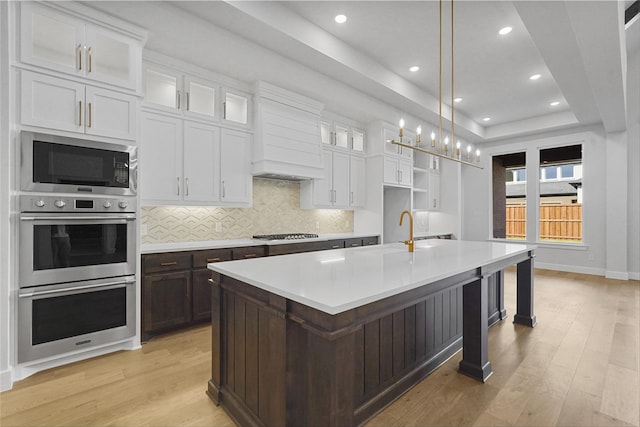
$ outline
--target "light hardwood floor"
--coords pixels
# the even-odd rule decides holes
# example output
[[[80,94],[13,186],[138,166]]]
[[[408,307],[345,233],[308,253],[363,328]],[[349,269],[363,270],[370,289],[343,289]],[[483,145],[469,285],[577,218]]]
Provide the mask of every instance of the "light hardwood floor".
[[[539,324],[534,329],[513,325],[510,317],[490,329],[490,358],[495,372],[484,385],[455,372],[461,355],[457,354],[428,377],[370,421],[367,426],[491,425],[496,426],[638,426],[640,419],[640,282],[607,280],[602,277],[536,270],[535,310]],[[204,393],[210,374],[210,328],[205,326],[151,340],[138,351],[124,351],[41,372],[14,384],[14,389],[0,394],[0,426],[229,426],[234,425],[222,409],[215,406]],[[510,316],[514,314],[514,269],[506,272],[506,307]]]

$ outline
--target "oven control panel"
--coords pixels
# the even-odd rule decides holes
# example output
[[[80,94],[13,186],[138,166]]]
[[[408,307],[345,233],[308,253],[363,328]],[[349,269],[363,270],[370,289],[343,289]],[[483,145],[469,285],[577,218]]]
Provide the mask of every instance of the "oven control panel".
[[[126,212],[130,213],[135,211],[135,199],[129,200],[125,198],[96,198],[76,197],[33,195],[24,195],[20,197],[20,212],[84,212],[103,213],[116,212],[114,213]]]

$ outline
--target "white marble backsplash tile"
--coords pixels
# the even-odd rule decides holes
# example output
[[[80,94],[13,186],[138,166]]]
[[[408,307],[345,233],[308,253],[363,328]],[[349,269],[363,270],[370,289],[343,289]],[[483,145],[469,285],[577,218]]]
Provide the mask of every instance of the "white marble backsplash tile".
[[[308,210],[299,208],[299,183],[295,182],[255,178],[253,182],[253,208],[194,207],[190,206],[142,206],[141,223],[146,227],[146,233],[141,236],[142,244],[247,238],[257,234],[287,233],[291,232],[327,234],[353,232],[353,211],[341,210]],[[222,231],[215,231],[218,224]]]

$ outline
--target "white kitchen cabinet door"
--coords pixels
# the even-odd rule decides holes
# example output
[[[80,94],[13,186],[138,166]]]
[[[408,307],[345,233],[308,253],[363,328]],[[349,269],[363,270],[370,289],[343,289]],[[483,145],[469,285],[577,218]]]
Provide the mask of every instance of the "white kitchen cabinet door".
[[[203,80],[190,77],[185,77],[185,114],[203,118],[211,119],[216,117],[216,106],[218,90],[214,84]]]
[[[154,108],[158,108],[170,112],[175,113],[179,111],[178,97],[181,90],[181,77],[176,73],[166,70],[147,67],[145,65],[144,72],[144,103]]]
[[[364,152],[365,146],[365,132],[354,128],[350,131],[352,132],[352,140],[351,149],[355,152]]]
[[[32,2],[20,2],[21,26],[20,49],[21,54],[20,58],[22,62],[40,66],[67,73],[80,75],[84,73],[83,67],[84,25],[82,21],[70,16]]]
[[[336,123],[334,127],[335,137],[334,145],[337,147],[346,149],[349,148],[349,127],[344,125],[338,124]]]
[[[399,183],[398,162],[397,158],[389,156],[384,156],[384,171],[383,178],[385,184],[392,184],[396,185]]]
[[[224,94],[223,111],[223,119],[230,122],[243,125],[248,125],[249,121],[248,111],[249,113],[249,95],[235,91],[226,89]]]
[[[399,180],[399,184],[405,186],[411,186],[413,181],[413,173],[412,166],[411,162],[402,161],[398,161]]]
[[[222,202],[245,203],[250,203],[252,199],[251,150],[251,134],[244,132],[227,129],[223,129],[221,136],[221,148],[220,175],[221,189],[220,199]]]
[[[193,202],[210,202],[220,200],[219,184],[220,144],[220,131],[218,127],[192,122],[184,121],[183,164],[183,200]]]
[[[350,164],[350,156],[347,154],[339,152],[333,152],[332,170],[333,206],[336,207],[345,208],[349,206],[350,196],[349,184],[350,178],[349,168]]]
[[[349,179],[350,187],[350,206],[355,208],[364,207],[366,200],[366,163],[364,157],[354,156],[350,156],[350,181]]]
[[[150,113],[143,113],[141,122],[142,128],[139,154],[140,164],[140,189],[141,199],[149,204],[161,202],[175,202],[180,201],[183,194],[182,169],[182,158],[183,120]]]
[[[139,69],[142,49],[139,41],[103,27],[89,23],[46,6],[29,2],[21,2],[21,14],[20,61],[77,76],[86,77],[90,79],[135,90],[138,89]]]
[[[431,210],[440,210],[440,173],[429,173],[429,183],[428,198],[429,196],[428,209]]]
[[[328,145],[332,145],[333,143],[333,135],[332,124],[329,122],[325,121],[321,121],[320,127],[321,133],[321,139],[322,143]]]
[[[85,85],[67,80],[52,77],[36,73],[21,72],[21,120],[22,124],[75,132],[84,132],[85,118],[85,104],[84,99]]]
[[[87,134],[133,140],[136,140],[136,122],[137,98],[132,96],[104,89],[87,86],[85,91],[86,109],[85,130]]]
[[[141,49],[138,42],[116,32],[97,26],[86,24],[86,46],[84,58],[85,62],[84,68],[87,77],[93,80],[128,88],[134,90],[138,88],[139,70],[141,59]]]

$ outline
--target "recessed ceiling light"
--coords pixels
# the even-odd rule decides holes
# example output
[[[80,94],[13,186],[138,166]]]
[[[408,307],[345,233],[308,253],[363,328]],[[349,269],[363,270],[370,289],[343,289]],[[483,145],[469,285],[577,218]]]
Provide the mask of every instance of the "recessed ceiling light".
[[[483,122],[484,120],[486,122],[491,120],[491,118],[490,117],[487,117],[483,118]]]
[[[505,35],[511,32],[512,31],[512,27],[508,26],[505,27],[499,30],[499,35]]]
[[[460,97],[458,97],[454,99],[454,102],[458,103],[462,101],[463,99]]]
[[[409,71],[413,72],[417,72],[420,68],[419,66],[411,66],[409,69]]]
[[[536,80],[540,78],[542,76],[539,74],[534,74],[534,75],[529,76],[530,80]]]
[[[558,101],[553,101],[555,102],[551,102],[550,105],[551,106],[557,106],[561,103]]]
[[[347,21],[347,19],[346,15],[340,14],[338,15],[336,15],[334,19],[336,20],[334,21],[341,24]]]

